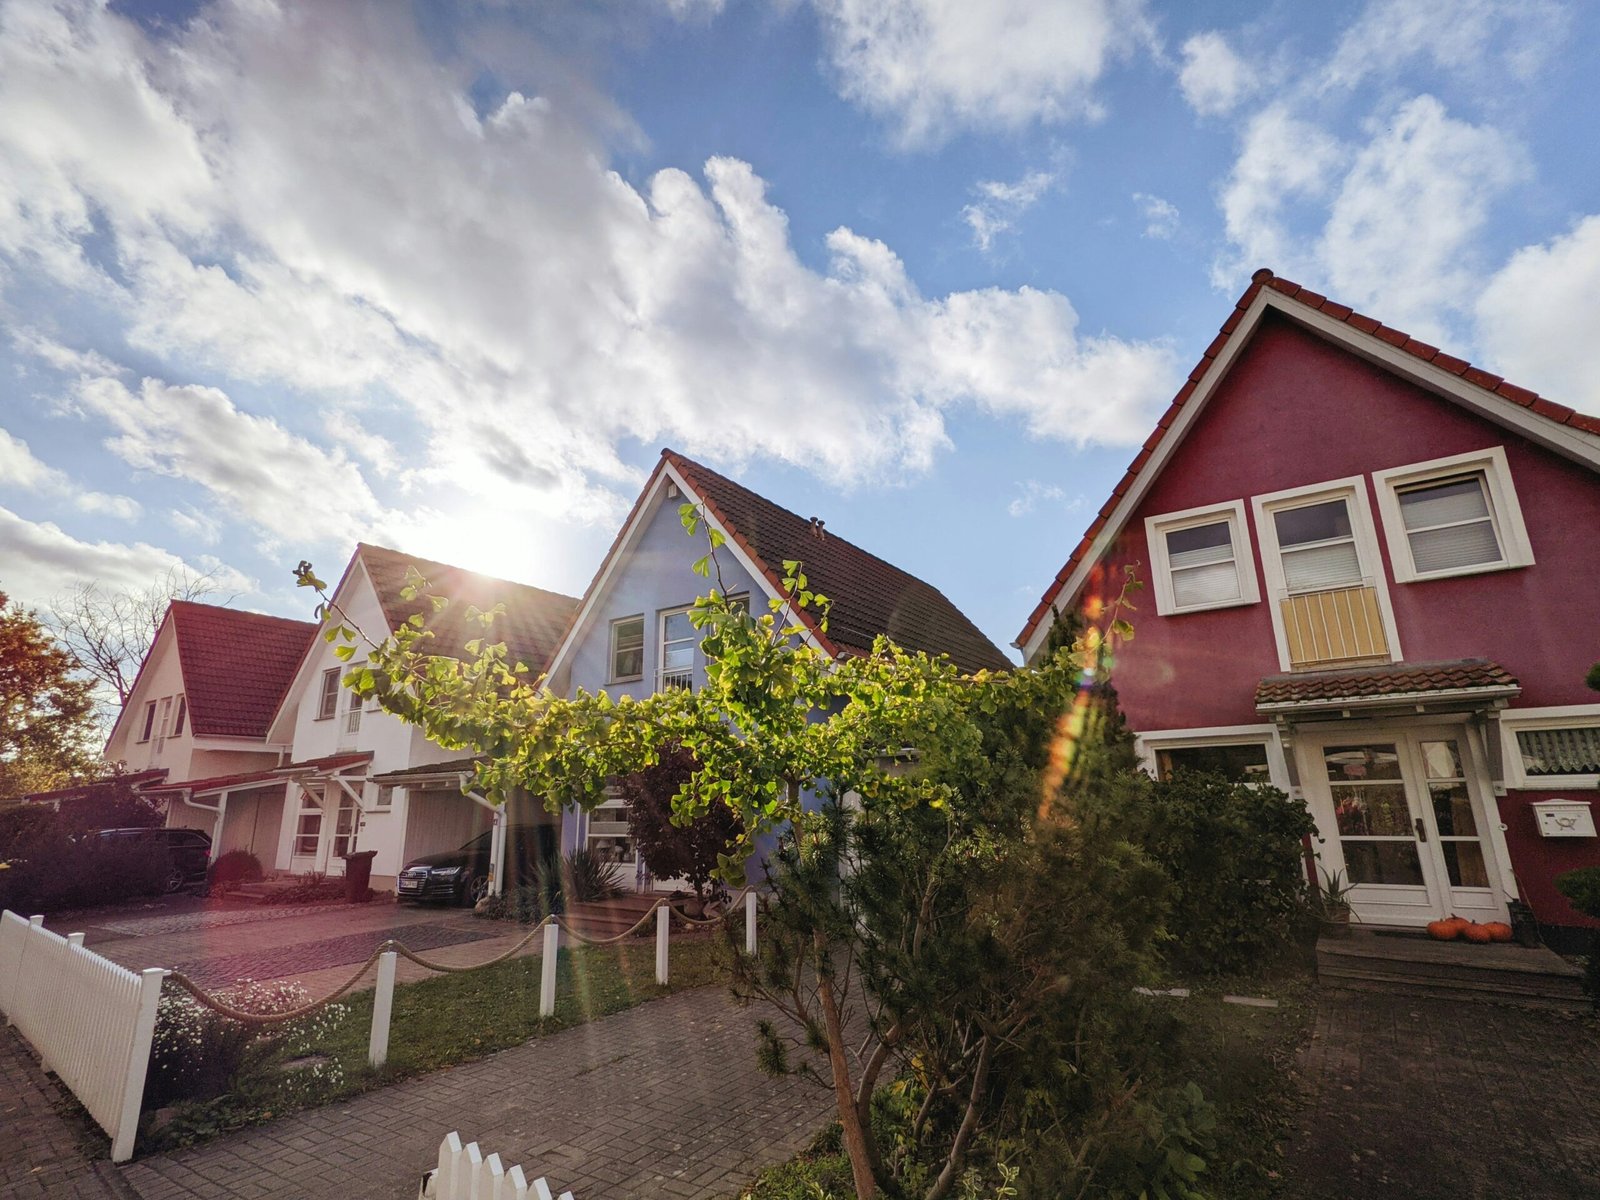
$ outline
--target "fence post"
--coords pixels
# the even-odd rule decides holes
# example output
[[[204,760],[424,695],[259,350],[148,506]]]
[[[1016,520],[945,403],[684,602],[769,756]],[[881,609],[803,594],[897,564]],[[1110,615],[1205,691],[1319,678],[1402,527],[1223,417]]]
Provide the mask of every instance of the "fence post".
[[[67,940],[69,946],[78,947],[82,947],[85,940],[85,934],[82,932],[75,932],[68,935]]]
[[[142,971],[138,1013],[134,1025],[118,1118],[112,1144],[111,1158],[114,1163],[127,1161],[132,1158],[162,984],[169,971],[159,968],[150,968]]]
[[[386,1063],[389,1040],[397,962],[397,952],[390,950],[380,955],[369,1045],[369,1065],[375,1068],[381,1067]]]
[[[559,942],[559,926],[551,918],[544,928],[541,970],[541,979],[539,1013],[540,1017],[551,1017],[555,1010],[556,973]]]
[[[656,951],[656,981],[659,986],[667,986],[669,971],[669,946],[670,906],[664,902],[657,908]]]
[[[745,917],[745,954],[754,957],[757,953],[757,896],[753,890],[747,890],[744,897]]]

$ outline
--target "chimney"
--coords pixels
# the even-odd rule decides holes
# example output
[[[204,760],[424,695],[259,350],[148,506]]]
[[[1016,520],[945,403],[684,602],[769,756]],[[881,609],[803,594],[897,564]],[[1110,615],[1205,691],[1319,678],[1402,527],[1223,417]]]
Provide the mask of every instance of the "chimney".
[[[809,518],[810,530],[813,536],[820,540],[825,537],[824,529],[825,523],[821,518],[814,516]]]

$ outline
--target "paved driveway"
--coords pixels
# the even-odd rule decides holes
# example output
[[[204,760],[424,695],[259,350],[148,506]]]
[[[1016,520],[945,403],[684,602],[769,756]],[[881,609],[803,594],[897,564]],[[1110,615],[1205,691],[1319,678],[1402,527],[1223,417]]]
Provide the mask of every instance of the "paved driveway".
[[[632,1197],[726,1198],[761,1167],[786,1159],[805,1145],[831,1114],[832,1094],[798,1079],[766,1079],[754,1066],[754,1011],[737,1008],[720,987],[676,994],[447,1071],[405,1082],[348,1102],[296,1115],[189,1150],[137,1161],[124,1169],[124,1179],[146,1200],[280,1196],[311,1200],[389,1200],[414,1194],[418,1177],[435,1160],[438,1143],[452,1129],[533,1175],[545,1174],[558,1191],[571,1188],[579,1200],[627,1200]]]

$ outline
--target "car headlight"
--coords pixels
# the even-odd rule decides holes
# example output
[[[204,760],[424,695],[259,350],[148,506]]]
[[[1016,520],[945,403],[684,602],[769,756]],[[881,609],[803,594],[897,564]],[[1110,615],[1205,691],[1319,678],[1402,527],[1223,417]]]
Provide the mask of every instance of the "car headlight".
[[[436,867],[431,869],[431,874],[438,876],[448,877],[452,877],[461,873],[464,868],[460,866],[453,866],[449,867]]]

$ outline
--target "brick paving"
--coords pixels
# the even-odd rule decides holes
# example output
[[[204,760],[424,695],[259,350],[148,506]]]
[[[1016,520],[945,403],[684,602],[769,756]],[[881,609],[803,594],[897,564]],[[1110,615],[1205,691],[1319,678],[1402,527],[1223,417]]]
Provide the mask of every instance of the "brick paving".
[[[98,929],[114,935],[147,937],[164,934],[225,927],[325,913],[329,905],[290,906],[286,905],[258,905],[252,907],[184,912],[166,916],[137,916],[96,922]]]
[[[0,1026],[0,1144],[0,1197],[10,1200],[138,1200],[108,1159],[108,1143],[101,1137],[98,1147],[88,1146],[81,1119],[63,1119],[58,1110],[69,1101],[61,1088],[41,1072],[36,1058],[15,1031]]]
[[[1313,1036],[1299,1065],[1309,1100],[1289,1149],[1286,1194],[1316,1200],[1361,1200],[1391,1196],[1419,1200],[1594,1200],[1600,1197],[1600,1027],[1594,1019],[1498,1005],[1334,990],[1320,994]]]
[[[123,1175],[143,1200],[277,1196],[337,1200],[388,1200],[414,1194],[420,1173],[434,1162],[440,1139],[453,1129],[529,1172],[547,1176],[557,1192],[570,1188],[580,1200],[623,1200],[644,1196],[688,1200],[730,1196],[760,1168],[788,1158],[807,1143],[832,1112],[832,1094],[799,1079],[768,1080],[755,1068],[754,1010],[737,1008],[721,988],[680,993],[450,1070],[408,1081],[346,1102],[286,1118],[186,1151],[138,1160]]]
[[[238,980],[272,980],[340,966],[352,966],[365,961],[380,944],[394,937],[416,952],[445,946],[493,939],[494,933],[462,926],[412,923],[379,928],[259,951],[213,956],[168,965],[207,988],[226,985]]]

